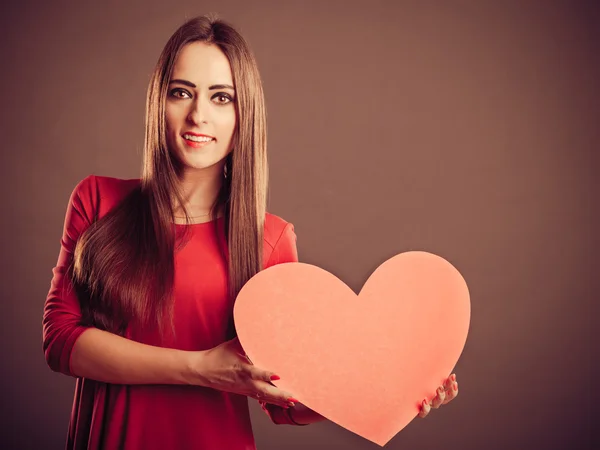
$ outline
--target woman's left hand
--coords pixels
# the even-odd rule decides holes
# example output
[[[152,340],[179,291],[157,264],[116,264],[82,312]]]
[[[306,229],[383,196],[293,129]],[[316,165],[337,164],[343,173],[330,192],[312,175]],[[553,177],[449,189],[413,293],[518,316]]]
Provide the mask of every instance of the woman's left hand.
[[[447,403],[457,397],[458,393],[458,384],[456,380],[456,374],[451,374],[444,383],[444,385],[439,387],[436,392],[436,397],[434,397],[432,401],[422,400],[421,407],[418,416],[422,418],[426,417],[432,409],[438,409],[442,405]]]

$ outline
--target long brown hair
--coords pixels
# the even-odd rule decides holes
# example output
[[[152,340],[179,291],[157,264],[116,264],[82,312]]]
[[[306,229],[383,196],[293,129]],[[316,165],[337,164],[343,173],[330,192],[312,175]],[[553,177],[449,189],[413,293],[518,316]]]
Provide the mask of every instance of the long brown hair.
[[[263,234],[265,217],[268,173],[266,146],[266,115],[261,81],[255,58],[243,37],[229,24],[212,15],[196,17],[187,21],[170,37],[160,56],[150,81],[147,93],[145,139],[141,183],[107,214],[95,222],[81,235],[75,248],[72,280],[81,305],[84,322],[102,329],[122,334],[132,319],[149,326],[154,319],[163,338],[163,322],[167,313],[174,333],[173,316],[174,252],[178,250],[174,222],[174,200],[185,211],[186,223],[190,222],[178,181],[181,169],[167,147],[165,113],[165,104],[168,85],[177,56],[186,44],[199,41],[218,46],[229,60],[236,92],[237,125],[232,141],[233,149],[225,159],[226,176],[211,212],[212,220],[221,211],[224,216],[224,230],[228,250],[222,253],[228,258],[228,298],[232,302],[246,281],[262,269]]]

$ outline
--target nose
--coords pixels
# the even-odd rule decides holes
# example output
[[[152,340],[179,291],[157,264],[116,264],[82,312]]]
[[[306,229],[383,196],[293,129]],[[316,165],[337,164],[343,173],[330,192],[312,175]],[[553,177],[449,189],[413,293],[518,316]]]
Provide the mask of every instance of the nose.
[[[201,100],[199,95],[195,100],[195,101],[191,103],[191,107],[187,117],[190,122],[194,124],[198,124],[202,122],[208,123],[208,117],[209,113],[208,102]]]

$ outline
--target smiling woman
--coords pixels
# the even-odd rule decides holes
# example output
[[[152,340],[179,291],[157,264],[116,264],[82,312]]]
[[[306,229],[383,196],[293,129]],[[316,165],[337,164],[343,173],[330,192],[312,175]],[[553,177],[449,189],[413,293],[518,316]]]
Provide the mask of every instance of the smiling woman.
[[[43,312],[43,346],[50,369],[77,378],[66,449],[255,449],[246,397],[256,398],[275,424],[302,425],[324,419],[272,384],[278,375],[250,363],[237,340],[232,311],[238,291],[254,274],[271,265],[298,260],[293,224],[266,212],[267,169],[265,108],[261,81],[250,47],[233,27],[216,18],[198,17],[183,24],[169,39],[159,58],[148,88],[144,155],[141,178],[126,180],[90,175],[77,184],[68,203],[60,251]]]

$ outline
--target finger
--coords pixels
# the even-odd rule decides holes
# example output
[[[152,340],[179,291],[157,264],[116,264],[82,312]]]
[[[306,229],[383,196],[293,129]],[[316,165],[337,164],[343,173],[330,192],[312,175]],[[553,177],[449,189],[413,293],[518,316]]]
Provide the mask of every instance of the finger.
[[[276,381],[281,379],[278,375],[273,372],[261,370],[257,370],[253,373],[257,376],[252,378],[256,379],[261,380],[266,382],[273,385],[273,381]]]
[[[259,394],[260,398],[257,399],[281,406],[288,406],[292,407],[297,400],[290,394],[282,391],[272,384],[273,380],[280,379],[278,375],[270,371],[265,371],[255,366],[248,366],[248,369],[251,375],[252,379],[256,380],[255,391]],[[276,379],[273,379],[272,379],[273,375]]]
[[[261,397],[260,399],[273,404],[284,407],[290,407],[294,406],[295,402],[298,402],[291,394],[280,389],[270,384],[262,382],[257,382],[257,392]]]
[[[278,375],[273,372],[261,370],[252,365],[251,371],[252,373],[252,378],[256,380],[263,381],[273,386],[275,386],[272,382],[282,379]]]
[[[252,379],[269,383],[271,382],[271,376],[276,374],[272,372],[266,371],[257,367],[253,365],[249,365],[248,370],[250,374]]]
[[[458,394],[458,384],[459,383],[453,382],[450,389],[447,393],[446,398],[443,403],[444,404],[445,404],[449,402],[455,398]]]
[[[444,400],[446,396],[443,386],[439,386],[436,392],[436,395],[432,401],[431,406],[433,409],[437,409],[442,405]]]
[[[444,388],[446,391],[450,391],[452,387],[452,382],[453,384],[456,379],[456,375],[455,374],[451,374],[445,381],[444,384]]]
[[[418,415],[419,415],[420,418],[425,418],[429,413],[431,409],[431,407],[427,399],[424,399],[421,403],[421,407]]]

